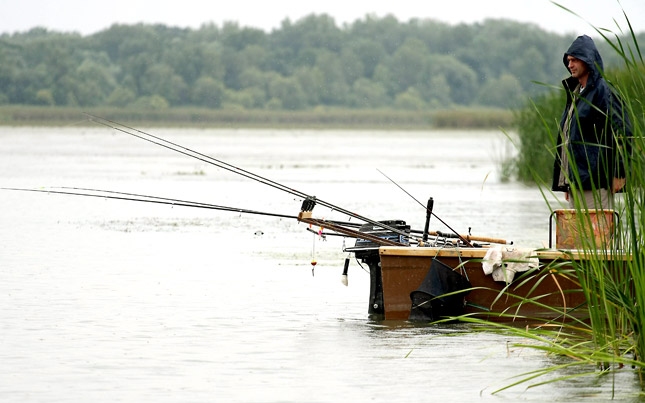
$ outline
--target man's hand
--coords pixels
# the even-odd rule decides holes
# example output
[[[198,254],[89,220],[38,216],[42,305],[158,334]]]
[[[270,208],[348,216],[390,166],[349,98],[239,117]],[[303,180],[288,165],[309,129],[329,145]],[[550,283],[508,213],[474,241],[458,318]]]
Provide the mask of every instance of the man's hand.
[[[624,187],[626,183],[626,179],[624,178],[613,178],[612,188],[612,192],[615,193],[619,191]]]

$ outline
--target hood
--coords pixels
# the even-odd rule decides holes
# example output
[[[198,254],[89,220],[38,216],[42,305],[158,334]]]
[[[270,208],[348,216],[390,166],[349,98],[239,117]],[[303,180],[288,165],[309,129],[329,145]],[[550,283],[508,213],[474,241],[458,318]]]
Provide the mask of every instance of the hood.
[[[568,71],[568,63],[567,56],[572,56],[584,62],[588,67],[590,72],[590,76],[594,81],[600,74],[600,73],[604,68],[602,59],[598,51],[592,38],[586,35],[583,35],[576,38],[563,57],[563,62]]]

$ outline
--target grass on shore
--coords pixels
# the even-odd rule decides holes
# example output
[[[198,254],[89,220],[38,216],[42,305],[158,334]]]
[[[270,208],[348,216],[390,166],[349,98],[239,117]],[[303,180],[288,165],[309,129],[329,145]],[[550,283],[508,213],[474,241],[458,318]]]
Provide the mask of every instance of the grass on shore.
[[[442,110],[414,111],[388,109],[380,110],[341,109],[321,108],[305,111],[220,109],[186,108],[173,108],[158,110],[98,107],[94,108],[56,107],[13,105],[0,106],[0,126],[59,126],[91,124],[84,113],[86,113],[130,124],[160,127],[265,128],[287,128],[358,129],[408,130],[447,129],[487,129],[510,128],[513,123],[512,112],[508,110],[473,108]]]

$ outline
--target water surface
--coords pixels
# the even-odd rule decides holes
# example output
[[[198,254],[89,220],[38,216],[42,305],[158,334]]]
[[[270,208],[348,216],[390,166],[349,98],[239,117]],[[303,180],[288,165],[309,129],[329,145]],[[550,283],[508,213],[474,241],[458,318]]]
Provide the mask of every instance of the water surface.
[[[344,255],[342,237],[318,238],[295,220],[197,209],[50,194],[2,191],[0,206],[0,400],[4,402],[350,402],[519,400],[524,401],[607,401],[615,384],[616,401],[634,401],[639,388],[635,376],[627,370],[612,377],[585,378],[527,389],[523,385],[492,396],[493,391],[512,382],[513,376],[554,364],[557,360],[532,350],[512,347],[513,340],[499,335],[467,332],[467,326],[413,326],[405,322],[381,323],[368,321],[369,275],[353,260],[349,268],[349,287],[340,284]],[[517,245],[539,247],[548,244],[548,208],[538,189],[500,183],[497,169],[504,137],[496,132],[406,132],[153,129],[152,133],[373,219],[402,219],[421,230],[426,215],[417,201],[435,200],[435,213],[457,231],[512,240]],[[296,216],[302,200],[222,169],[120,133],[101,128],[3,128],[0,137],[0,186],[37,188],[55,186],[95,188],[204,202]],[[317,206],[313,213],[331,220],[348,218]],[[432,230],[447,229],[433,218]],[[412,197],[384,177],[379,170],[388,175]],[[318,261],[312,274],[311,259]]]

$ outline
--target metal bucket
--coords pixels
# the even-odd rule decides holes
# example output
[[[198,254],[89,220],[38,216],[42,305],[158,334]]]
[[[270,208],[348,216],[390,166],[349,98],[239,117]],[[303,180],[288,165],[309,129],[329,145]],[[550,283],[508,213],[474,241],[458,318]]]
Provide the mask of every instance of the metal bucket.
[[[549,247],[552,248],[552,223],[555,217],[556,228],[555,232],[557,249],[582,249],[592,247],[599,249],[610,249],[612,245],[614,233],[618,220],[618,214],[613,210],[583,210],[579,211],[574,209],[560,209],[555,211],[551,214],[549,230]],[[579,217],[578,213],[588,215],[588,217]]]

